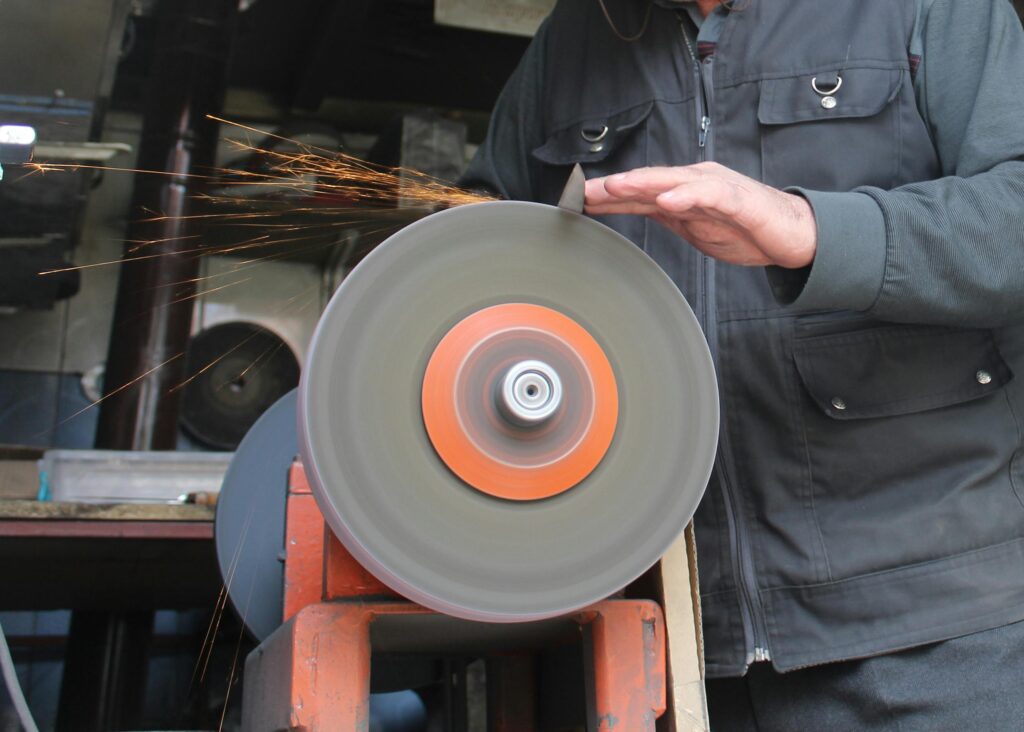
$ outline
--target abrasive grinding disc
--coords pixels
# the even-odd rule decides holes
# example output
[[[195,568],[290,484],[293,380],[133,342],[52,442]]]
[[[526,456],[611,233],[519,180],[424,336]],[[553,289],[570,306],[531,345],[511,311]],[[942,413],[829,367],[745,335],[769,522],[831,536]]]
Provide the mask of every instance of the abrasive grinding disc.
[[[539,204],[494,201],[439,212],[409,226],[383,243],[353,271],[328,305],[316,330],[299,389],[299,444],[314,493],[331,529],[362,564],[398,593],[438,611],[474,620],[516,622],[560,615],[601,600],[635,579],[661,556],[691,518],[709,478],[718,438],[718,402],[715,374],[701,329],[678,290],[654,262],[621,235],[577,213]]]
[[[242,439],[225,475],[218,498],[215,522],[215,545],[220,572],[232,605],[254,637],[261,641],[281,624],[283,611],[283,562],[288,473],[298,451],[295,425],[297,390],[293,388],[264,412]]]

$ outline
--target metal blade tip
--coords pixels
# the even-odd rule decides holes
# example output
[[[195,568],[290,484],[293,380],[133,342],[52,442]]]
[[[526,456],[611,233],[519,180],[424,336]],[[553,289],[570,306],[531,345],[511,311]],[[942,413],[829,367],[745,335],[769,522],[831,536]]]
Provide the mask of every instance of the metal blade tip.
[[[585,187],[586,179],[581,165],[577,163],[572,170],[558,202],[558,207],[577,213],[583,214],[585,198]]]

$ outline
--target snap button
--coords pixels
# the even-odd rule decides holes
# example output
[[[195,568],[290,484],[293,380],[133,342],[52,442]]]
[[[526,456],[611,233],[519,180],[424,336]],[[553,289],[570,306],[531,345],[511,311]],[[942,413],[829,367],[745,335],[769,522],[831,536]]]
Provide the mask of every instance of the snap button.
[[[836,410],[841,411],[846,410],[847,406],[846,402],[842,398],[838,397],[833,397],[831,400],[831,404]]]
[[[603,144],[598,143],[591,145],[589,149],[591,153],[596,153],[601,152],[604,148]]]
[[[988,385],[992,380],[992,375],[988,371],[984,370],[979,370],[976,374],[976,379],[979,384],[984,385]]]
[[[601,125],[599,129],[595,128],[585,128],[581,129],[581,135],[584,140],[591,143],[595,143],[599,142],[605,138],[609,130],[608,125]]]
[[[821,106],[825,109],[829,110],[834,109],[837,105],[837,99],[833,96],[826,96],[821,99]]]

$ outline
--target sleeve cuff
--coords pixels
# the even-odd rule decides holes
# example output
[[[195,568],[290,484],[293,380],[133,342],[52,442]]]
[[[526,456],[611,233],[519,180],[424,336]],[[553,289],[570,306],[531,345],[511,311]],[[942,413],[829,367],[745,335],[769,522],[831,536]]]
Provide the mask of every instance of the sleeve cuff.
[[[771,266],[765,269],[773,295],[779,303],[804,310],[821,309],[867,310],[874,304],[883,281],[886,258],[886,235],[884,218],[878,204],[867,194],[856,192],[838,193],[811,191],[800,188],[787,188],[787,192],[803,196],[810,204],[814,212],[817,225],[817,250],[813,263],[807,268],[792,270]]]

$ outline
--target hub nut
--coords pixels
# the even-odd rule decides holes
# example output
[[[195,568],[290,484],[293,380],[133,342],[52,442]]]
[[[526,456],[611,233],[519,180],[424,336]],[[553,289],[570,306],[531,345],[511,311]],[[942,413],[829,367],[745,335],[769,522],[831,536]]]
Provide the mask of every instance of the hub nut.
[[[535,427],[549,420],[558,410],[562,401],[562,386],[561,381],[554,369],[546,363],[536,360],[526,360],[513,365],[499,382],[497,392],[497,404],[502,414],[512,423],[521,427]]]

